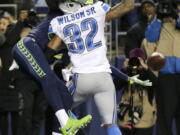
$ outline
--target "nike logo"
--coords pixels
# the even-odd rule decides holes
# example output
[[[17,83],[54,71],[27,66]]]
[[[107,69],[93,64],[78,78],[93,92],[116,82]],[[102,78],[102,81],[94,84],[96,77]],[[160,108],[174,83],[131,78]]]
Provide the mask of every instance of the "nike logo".
[[[67,132],[74,126],[70,126],[70,127],[66,129],[66,133]]]

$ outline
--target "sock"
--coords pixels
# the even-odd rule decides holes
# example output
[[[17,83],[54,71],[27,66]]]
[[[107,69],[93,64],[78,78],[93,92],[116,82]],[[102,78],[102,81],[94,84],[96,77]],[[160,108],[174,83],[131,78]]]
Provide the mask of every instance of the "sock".
[[[122,135],[122,134],[118,126],[116,125],[112,125],[108,127],[107,130],[108,135]]]
[[[56,111],[55,114],[57,118],[60,123],[61,127],[65,127],[66,124],[69,118],[65,110],[63,109]]]
[[[52,132],[52,135],[62,135],[62,134],[54,132]]]

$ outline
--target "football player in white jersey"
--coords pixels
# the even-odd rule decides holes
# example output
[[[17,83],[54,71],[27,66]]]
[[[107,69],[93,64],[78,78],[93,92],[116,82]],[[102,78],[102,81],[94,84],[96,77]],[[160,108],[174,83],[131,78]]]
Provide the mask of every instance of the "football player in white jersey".
[[[94,3],[94,0],[68,0],[58,6],[67,14],[57,17],[52,20],[50,24],[49,32],[55,35],[49,43],[48,46],[52,49],[57,50],[61,45],[63,41],[66,44],[71,61],[73,66],[72,70],[74,74],[74,79],[76,79],[76,86],[73,92],[73,98],[74,102],[73,107],[75,107],[86,100],[92,95],[98,108],[101,117],[103,128],[104,126],[107,130],[108,135],[121,135],[121,132],[116,124],[117,117],[116,116],[116,100],[115,89],[111,75],[111,71],[109,62],[106,55],[107,49],[104,34],[105,21],[109,21],[116,18],[121,16],[130,11],[134,8],[134,0],[122,0],[122,2],[111,8],[109,5],[104,3],[100,1]]]

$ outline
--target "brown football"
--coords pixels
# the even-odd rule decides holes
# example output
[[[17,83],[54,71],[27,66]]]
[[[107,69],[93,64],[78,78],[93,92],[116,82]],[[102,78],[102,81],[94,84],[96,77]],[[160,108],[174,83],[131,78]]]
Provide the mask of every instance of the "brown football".
[[[147,58],[147,64],[150,69],[157,71],[164,67],[165,63],[166,63],[166,59],[165,59],[164,55],[158,52],[154,52],[151,56]]]

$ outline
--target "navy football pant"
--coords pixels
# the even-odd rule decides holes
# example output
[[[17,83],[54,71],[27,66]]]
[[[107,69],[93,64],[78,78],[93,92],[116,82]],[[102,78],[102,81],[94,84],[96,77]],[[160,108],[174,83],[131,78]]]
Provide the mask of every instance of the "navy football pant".
[[[13,49],[12,52],[14,58],[22,70],[34,78],[41,86],[43,90],[48,103],[49,103],[53,110],[56,111],[60,109],[64,109],[66,110],[70,109],[70,108],[72,104],[72,98],[65,85],[63,81],[61,81],[51,69],[44,55],[42,50],[33,38],[29,37],[25,37],[16,44]]]

